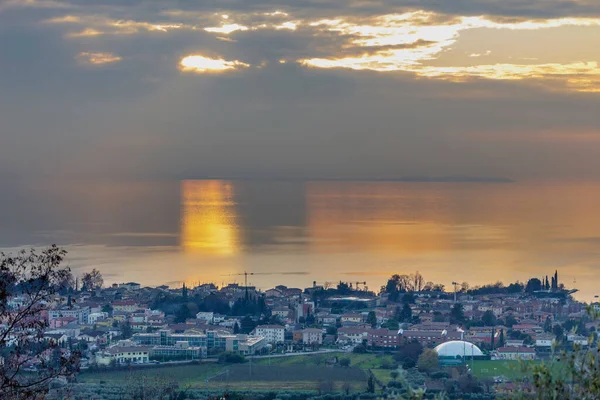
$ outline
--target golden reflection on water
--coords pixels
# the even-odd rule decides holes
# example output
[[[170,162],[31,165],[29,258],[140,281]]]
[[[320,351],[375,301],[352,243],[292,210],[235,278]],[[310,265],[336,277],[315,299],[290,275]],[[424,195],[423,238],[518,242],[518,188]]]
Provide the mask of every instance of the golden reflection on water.
[[[196,181],[186,180],[181,183],[182,210],[181,221],[181,246],[186,253],[198,253],[210,255],[234,255],[240,252],[240,237],[235,206],[233,184],[229,181],[206,180]]]

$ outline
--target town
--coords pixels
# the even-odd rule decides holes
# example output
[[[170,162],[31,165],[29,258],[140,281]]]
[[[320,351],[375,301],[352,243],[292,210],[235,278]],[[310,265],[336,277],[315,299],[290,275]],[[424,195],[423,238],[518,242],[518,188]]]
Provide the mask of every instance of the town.
[[[576,348],[589,346],[596,337],[598,322],[589,317],[589,309],[571,296],[576,290],[568,290],[560,283],[557,271],[551,277],[533,278],[526,283],[494,284],[471,288],[467,283],[455,283],[447,292],[442,285],[426,282],[419,272],[408,275],[394,275],[376,292],[367,290],[364,282],[313,283],[309,288],[298,288],[281,285],[262,291],[251,285],[234,283],[219,287],[211,283],[173,288],[167,286],[145,287],[133,281],[104,287],[101,272],[93,270],[55,294],[40,317],[46,322],[43,338],[64,353],[76,351],[81,352],[80,371],[90,374],[99,371],[143,369],[149,367],[185,366],[213,362],[236,363],[269,361],[299,355],[308,357],[335,355],[333,363],[350,363],[342,356],[364,354],[393,355],[391,360],[368,370],[368,390],[375,392],[374,386],[394,388],[399,371],[420,371],[422,378],[417,386],[429,393],[444,392],[480,392],[495,396],[531,390],[531,384],[497,367],[511,360],[547,360],[559,350],[568,352]],[[446,367],[458,367],[465,376],[485,377],[469,387],[449,388],[434,374]],[[9,308],[20,309],[26,300],[16,294],[7,301]],[[45,365],[36,358],[24,366],[24,371],[35,372]],[[433,350],[435,359],[427,364],[427,357]],[[475,370],[474,365],[486,366]]]

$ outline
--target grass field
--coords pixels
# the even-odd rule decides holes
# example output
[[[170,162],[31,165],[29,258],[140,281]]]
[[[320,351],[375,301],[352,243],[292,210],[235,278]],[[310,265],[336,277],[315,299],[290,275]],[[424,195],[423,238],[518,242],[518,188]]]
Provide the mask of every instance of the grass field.
[[[139,368],[126,371],[85,372],[78,375],[78,381],[82,383],[108,383],[120,385],[142,377],[151,379],[155,377],[174,379],[182,386],[196,388],[219,389],[223,388],[243,390],[264,390],[276,387],[280,390],[316,390],[322,382],[329,382],[339,389],[348,385],[355,391],[364,390],[367,381],[366,366],[376,365],[366,354],[362,357],[350,357],[354,366],[349,368],[333,367],[326,362],[333,357],[328,354],[279,358],[272,358],[269,366],[269,360],[254,360],[251,367],[250,363],[229,365],[208,363],[196,365],[174,366],[166,366],[158,368]]]
[[[283,357],[272,357],[269,359],[265,359],[255,360],[254,363],[264,365],[296,365],[300,364],[305,365],[326,365],[328,361],[336,357],[339,359],[344,358],[350,359],[350,366],[365,370],[370,369],[381,368],[382,365],[386,364],[392,364],[394,361],[391,355],[369,354],[359,354],[339,352],[332,353]]]
[[[516,380],[531,376],[531,372],[523,367],[537,364],[541,361],[526,361],[522,362],[516,361],[510,361],[496,360],[494,361],[475,361],[472,373],[479,378],[490,378],[500,376],[508,378],[512,380]],[[554,363],[554,372],[558,374],[563,372],[563,365],[559,363]],[[468,366],[472,366],[470,362]]]

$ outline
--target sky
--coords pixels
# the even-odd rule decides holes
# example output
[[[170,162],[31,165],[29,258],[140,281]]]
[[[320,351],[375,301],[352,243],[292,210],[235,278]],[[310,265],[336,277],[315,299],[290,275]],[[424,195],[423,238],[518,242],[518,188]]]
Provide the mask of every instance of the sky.
[[[505,177],[517,180],[600,180],[600,3],[596,0],[317,0],[301,1],[281,0],[173,1],[137,0],[0,0],[0,178],[83,177],[154,179],[180,179],[210,176],[360,178],[414,176],[478,176]]]

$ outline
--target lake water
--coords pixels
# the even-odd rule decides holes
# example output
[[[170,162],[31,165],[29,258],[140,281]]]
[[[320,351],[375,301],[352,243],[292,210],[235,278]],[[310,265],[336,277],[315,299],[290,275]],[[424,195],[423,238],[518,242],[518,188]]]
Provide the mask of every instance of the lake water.
[[[77,274],[95,267],[101,270],[107,283],[137,281],[147,285],[213,282],[219,285],[230,282],[243,282],[243,271],[253,272],[249,282],[264,289],[282,283],[291,286],[307,286],[313,282],[362,281],[371,289],[378,289],[391,274],[420,271],[426,280],[442,283],[449,289],[452,281],[469,282],[471,286],[500,280],[506,282],[550,275],[558,268],[561,283],[579,289],[578,298],[589,301],[600,292],[600,184],[514,183],[504,184],[453,183],[227,181],[202,180],[177,182],[12,182],[3,185],[0,212],[0,247],[6,250],[24,246],[38,246],[56,243],[69,249],[68,261]]]

